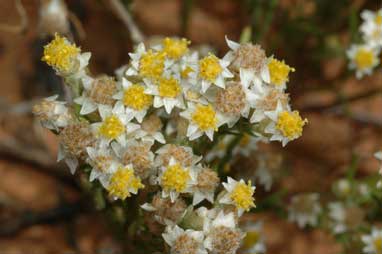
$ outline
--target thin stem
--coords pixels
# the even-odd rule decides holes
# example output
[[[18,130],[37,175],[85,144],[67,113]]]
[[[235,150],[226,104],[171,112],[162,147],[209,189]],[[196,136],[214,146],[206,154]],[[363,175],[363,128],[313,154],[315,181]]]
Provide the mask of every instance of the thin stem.
[[[122,4],[120,0],[109,0],[109,3],[112,9],[115,13],[123,22],[128,29],[130,33],[132,41],[136,44],[138,44],[144,41],[144,36],[133,19],[131,15],[126,9],[124,5]]]

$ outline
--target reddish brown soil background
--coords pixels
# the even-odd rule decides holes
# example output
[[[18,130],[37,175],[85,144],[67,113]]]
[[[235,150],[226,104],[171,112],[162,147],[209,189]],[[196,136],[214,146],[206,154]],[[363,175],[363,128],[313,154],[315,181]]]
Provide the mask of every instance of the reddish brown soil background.
[[[41,75],[46,75],[37,66],[38,39],[37,26],[38,0],[23,0],[23,4],[27,12],[28,22],[26,31],[22,33],[0,32],[0,143],[5,142],[0,148],[0,221],[18,223],[17,218],[25,216],[24,212],[29,211],[34,214],[54,208],[62,203],[75,202],[79,197],[77,190],[71,184],[70,177],[55,166],[54,157],[56,146],[56,137],[37,128],[29,115],[8,112],[10,108],[18,103],[49,95],[49,91],[41,81]],[[352,103],[350,107],[356,116],[348,117],[320,111],[301,111],[310,121],[306,128],[303,137],[287,146],[284,150],[292,174],[282,180],[280,184],[292,193],[307,191],[329,191],[331,182],[343,175],[354,153],[360,158],[357,176],[364,176],[377,170],[377,163],[371,155],[382,146],[382,97],[378,95]],[[79,213],[69,220],[60,220],[44,225],[36,225],[25,228],[5,237],[0,237],[0,254],[91,253],[117,253],[118,248],[99,213]],[[80,2],[86,11],[81,18],[86,35],[85,39],[77,43],[84,49],[93,52],[91,70],[95,73],[112,73],[115,68],[127,62],[132,45],[125,27],[101,1],[87,0]],[[225,51],[224,34],[236,40],[249,18],[242,6],[233,0],[196,1],[185,35],[195,43],[209,43]],[[330,254],[338,253],[341,249],[328,234],[320,230],[302,231],[294,225],[280,219],[273,213],[254,215],[264,220],[268,251],[272,254]],[[295,63],[297,78],[290,83],[293,104],[296,109],[304,109],[311,105],[326,105],[335,99],[336,94],[328,89],[309,89],[309,87],[324,87],[338,79],[346,67],[346,60],[340,57],[329,57],[320,63],[320,74],[315,76],[304,76],[304,64],[309,64],[309,51],[286,61]],[[133,9],[138,24],[146,35],[179,35],[181,31],[181,0],[137,0]],[[370,90],[382,87],[382,72],[359,81],[351,77],[335,84],[335,89],[345,96],[352,96]],[[0,24],[18,24],[19,20],[13,1],[0,1]],[[291,16],[296,5],[302,6],[307,14],[314,12],[314,1],[283,0],[279,2],[279,8],[290,9]],[[340,36],[342,44],[349,44],[349,36],[344,28]],[[35,163],[32,151],[44,151]],[[77,0],[66,1],[71,8],[76,8]],[[355,6],[362,6],[367,1],[353,1]],[[32,128],[40,130],[37,136],[31,133]],[[277,48],[281,53],[283,48]]]

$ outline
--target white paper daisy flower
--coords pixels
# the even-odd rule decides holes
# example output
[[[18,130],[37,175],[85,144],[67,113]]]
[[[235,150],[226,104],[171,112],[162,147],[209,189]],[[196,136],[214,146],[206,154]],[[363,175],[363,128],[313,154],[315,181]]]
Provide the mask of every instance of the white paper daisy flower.
[[[113,98],[121,101],[126,108],[126,114],[128,121],[135,118],[140,124],[147,113],[147,112],[153,102],[153,96],[149,94],[147,88],[144,84],[134,83],[134,84],[126,79],[122,77],[122,86],[123,90],[114,95]]]

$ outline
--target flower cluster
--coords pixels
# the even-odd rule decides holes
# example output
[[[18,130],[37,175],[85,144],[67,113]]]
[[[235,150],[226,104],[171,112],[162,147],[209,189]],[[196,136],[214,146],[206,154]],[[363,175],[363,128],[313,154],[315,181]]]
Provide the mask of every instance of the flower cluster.
[[[347,51],[347,55],[350,60],[349,67],[351,69],[355,69],[356,73],[356,77],[359,79],[366,75],[370,75],[374,68],[378,66],[380,62],[379,55],[381,51],[382,45],[382,8],[376,12],[365,10],[361,13],[361,17],[363,21],[360,27],[360,31],[362,35],[363,42],[359,44],[355,44],[351,46],[349,50]]]
[[[210,146],[212,151],[218,142],[211,143],[214,139],[223,140],[226,133],[235,133],[244,142],[279,141],[284,145],[301,136],[303,128],[307,121],[290,108],[288,95],[285,91],[289,76],[294,69],[283,62],[267,55],[259,45],[237,43],[227,39],[230,51],[221,59],[211,53],[202,56],[188,48],[190,43],[187,39],[165,38],[161,44],[147,48],[141,43],[131,55],[130,63],[118,71],[117,79],[107,76],[96,77],[90,74],[87,67],[90,56],[65,38],[55,35],[55,39],[45,46],[43,60],[54,69],[72,89],[73,102],[59,102],[56,97],[47,98],[34,107],[34,112],[45,127],[56,132],[60,140],[59,159],[65,161],[73,173],[78,168],[89,174],[90,182],[98,180],[111,198],[123,200],[133,195],[142,193],[151,199],[140,207],[154,215],[150,218],[166,226],[163,238],[170,247],[172,253],[236,253],[245,234],[238,228],[238,219],[243,213],[255,207],[254,198],[255,187],[248,181],[237,181],[230,177],[220,185],[218,159],[207,165],[211,156],[206,147]],[[263,251],[264,246],[259,244],[255,251]],[[231,147],[234,153],[240,153],[240,148]]]

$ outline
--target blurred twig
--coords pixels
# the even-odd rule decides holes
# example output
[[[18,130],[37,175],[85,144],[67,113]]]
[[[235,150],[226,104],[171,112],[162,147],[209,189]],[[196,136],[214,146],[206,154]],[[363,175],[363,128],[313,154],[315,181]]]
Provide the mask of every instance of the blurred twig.
[[[124,5],[122,4],[120,0],[108,0],[108,2],[110,6],[115,13],[123,22],[128,29],[130,33],[132,41],[136,44],[137,44],[144,41],[144,36],[134,21],[131,15],[126,9]]]
[[[22,4],[21,0],[15,0],[15,6],[18,13],[20,17],[20,23],[17,25],[0,24],[0,30],[7,32],[16,33],[21,33],[25,31],[27,27],[28,22],[28,18],[25,10],[23,5]]]
[[[34,225],[47,224],[51,224],[71,219],[76,215],[87,210],[82,199],[73,203],[64,203],[60,204],[56,207],[45,211],[37,212],[25,211],[18,216],[1,223],[0,226],[0,236],[5,237],[12,236],[22,230]]]
[[[67,171],[62,164],[57,164],[57,162],[49,156],[45,150],[34,147],[30,147],[10,136],[9,136],[5,138],[3,137],[0,141],[0,157],[3,159],[10,160],[14,163],[20,163],[27,164],[31,165],[33,169],[38,170],[38,171],[51,176],[63,183],[78,189],[79,187],[75,180],[67,173]]]
[[[337,108],[342,106],[343,105],[347,104],[367,98],[378,95],[378,94],[382,94],[382,90],[381,88],[377,88],[375,89],[369,90],[365,92],[350,96],[346,97],[339,96],[337,99],[332,102],[331,103],[322,105],[323,104],[317,105],[309,105],[305,107],[304,107],[300,110],[312,112],[327,111],[333,111]]]
[[[382,119],[380,118],[378,119],[366,113],[352,112],[345,112],[345,111],[341,109],[337,109],[339,110],[334,110],[329,112],[338,115],[343,116],[352,120],[355,122],[366,125],[371,125],[380,128],[382,128]]]

